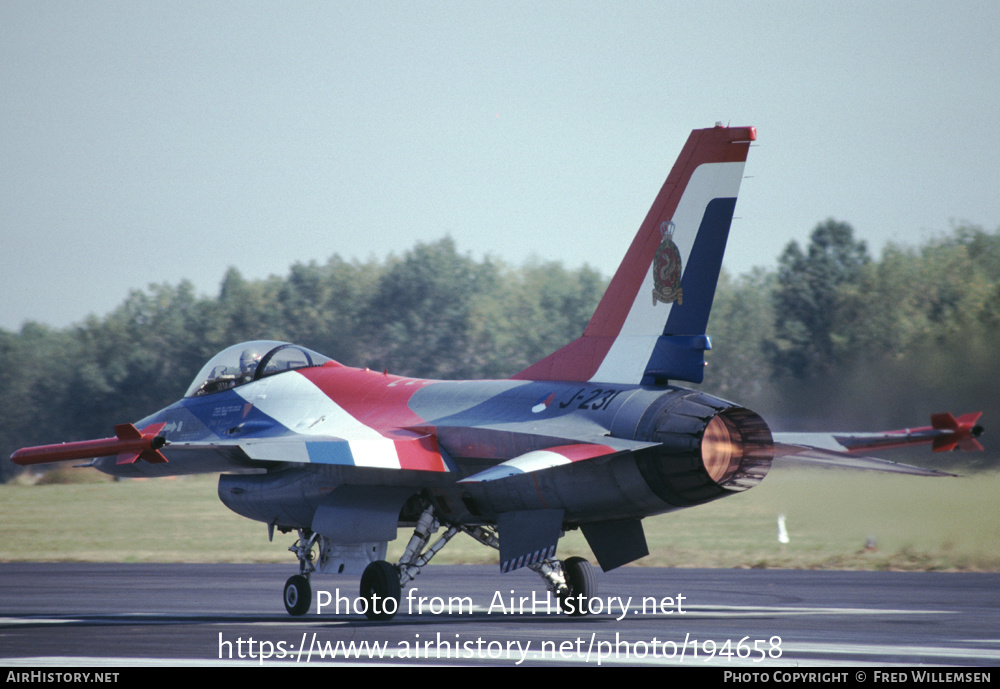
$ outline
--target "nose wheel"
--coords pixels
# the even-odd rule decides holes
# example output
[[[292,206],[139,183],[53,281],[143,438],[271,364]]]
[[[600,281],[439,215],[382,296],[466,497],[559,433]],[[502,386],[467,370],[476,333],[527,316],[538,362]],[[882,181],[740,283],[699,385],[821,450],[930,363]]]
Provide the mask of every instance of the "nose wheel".
[[[297,542],[288,549],[294,553],[299,561],[299,567],[300,573],[289,578],[285,584],[283,596],[286,611],[293,616],[300,616],[308,612],[311,602],[311,587],[308,575],[315,570],[315,549],[319,535],[309,530],[299,529]]]

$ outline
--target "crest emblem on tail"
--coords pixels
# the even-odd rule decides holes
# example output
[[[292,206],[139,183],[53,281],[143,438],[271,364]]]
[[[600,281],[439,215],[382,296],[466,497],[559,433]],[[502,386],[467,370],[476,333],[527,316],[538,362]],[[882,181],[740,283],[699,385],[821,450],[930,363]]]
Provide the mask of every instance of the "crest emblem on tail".
[[[679,304],[683,304],[683,290],[680,285],[682,270],[682,262],[679,250],[673,240],[675,225],[671,220],[661,223],[660,228],[662,239],[656,251],[653,264],[654,288],[652,294],[654,307],[658,302],[671,303],[675,301]]]

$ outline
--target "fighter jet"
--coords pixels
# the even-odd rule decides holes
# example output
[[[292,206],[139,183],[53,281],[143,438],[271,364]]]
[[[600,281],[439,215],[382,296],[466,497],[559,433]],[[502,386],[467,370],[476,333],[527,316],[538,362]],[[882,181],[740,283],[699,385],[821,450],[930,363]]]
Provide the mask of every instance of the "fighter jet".
[[[269,534],[294,532],[299,571],[285,582],[284,603],[289,614],[302,615],[310,609],[313,574],[361,575],[360,600],[369,619],[389,619],[397,612],[402,589],[459,532],[497,550],[502,572],[527,567],[541,575],[567,614],[584,614],[597,591],[596,573],[584,558],[557,558],[558,539],[568,530],[580,529],[605,572],[648,555],[641,519],[727,497],[759,484],[777,456],[928,475],[933,472],[856,454],[888,445],[931,443],[937,449],[977,449],[978,415],[935,415],[929,427],[875,434],[774,435],[762,417],[739,404],[676,385],[681,381],[701,383],[710,342],[706,328],[754,128],[716,126],[691,133],[582,336],[507,380],[439,381],[399,377],[386,371],[352,368],[304,347],[274,340],[236,344],[211,359],[195,377],[182,400],[137,422],[116,425],[114,437],[18,450],[11,459],[21,465],[90,458],[88,466],[121,477],[153,477],[206,472],[219,473],[219,499],[236,513],[268,525]],[[387,545],[401,526],[413,531],[398,563],[386,562]]]

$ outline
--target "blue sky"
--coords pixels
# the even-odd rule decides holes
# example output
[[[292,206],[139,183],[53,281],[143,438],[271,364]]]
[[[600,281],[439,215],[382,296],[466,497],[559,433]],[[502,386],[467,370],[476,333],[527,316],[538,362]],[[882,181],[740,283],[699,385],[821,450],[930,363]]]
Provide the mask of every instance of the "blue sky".
[[[758,127],[758,145],[751,149],[725,266],[734,274],[773,264],[784,246],[830,216],[850,223],[875,252],[887,242],[919,243],[965,221],[993,230],[1000,226],[998,104],[1000,4],[992,2],[631,2],[620,4],[593,2],[33,2],[6,0],[0,4],[0,286],[0,328],[17,329],[28,319],[60,327],[115,308],[132,289],[190,279],[201,293],[214,295],[229,265],[251,278],[285,273],[294,262],[324,261],[333,254],[365,261],[451,234],[461,251],[518,264],[533,258],[613,272],[691,129],[722,122]]]

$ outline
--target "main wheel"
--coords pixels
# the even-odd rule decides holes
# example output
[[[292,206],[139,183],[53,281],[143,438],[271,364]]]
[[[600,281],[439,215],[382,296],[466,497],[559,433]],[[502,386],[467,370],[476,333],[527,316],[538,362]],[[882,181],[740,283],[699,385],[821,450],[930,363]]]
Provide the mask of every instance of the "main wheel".
[[[308,578],[302,575],[295,575],[287,579],[284,590],[284,602],[287,612],[293,616],[299,616],[304,615],[308,611],[311,604],[311,587]]]
[[[360,586],[360,595],[367,601],[366,616],[369,620],[389,620],[396,614],[401,596],[401,589],[398,570],[394,566],[384,560],[378,560],[370,563],[365,569],[362,576]]]
[[[574,616],[586,615],[589,611],[589,600],[597,595],[597,579],[593,568],[586,559],[579,557],[572,557],[563,561],[562,565],[568,589],[558,594],[560,605],[567,614]]]

